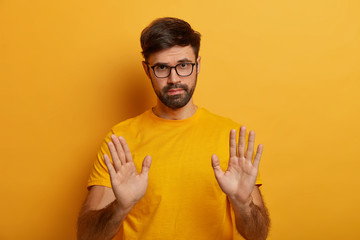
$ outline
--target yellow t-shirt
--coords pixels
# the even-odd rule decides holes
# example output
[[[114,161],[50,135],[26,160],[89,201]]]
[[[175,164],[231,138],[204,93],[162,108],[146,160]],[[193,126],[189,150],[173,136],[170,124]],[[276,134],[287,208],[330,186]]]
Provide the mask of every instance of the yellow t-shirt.
[[[110,139],[111,134],[124,137],[130,148],[136,168],[140,173],[143,159],[146,155],[150,155],[152,159],[149,175],[147,192],[129,213],[124,222],[119,233],[120,239],[159,239],[163,240],[174,239],[183,240],[194,239],[199,240],[238,239],[239,234],[235,230],[229,202],[217,183],[211,163],[211,154],[217,154],[220,160],[221,167],[225,171],[227,167],[229,158],[229,135],[231,128],[239,131],[240,125],[229,119],[218,116],[202,108],[198,108],[195,114],[188,119],[180,120],[170,120],[159,118],[149,110],[138,116],[122,122],[113,127],[103,142],[89,179],[88,186],[99,185],[111,187],[110,177],[103,159],[103,153],[109,154],[107,143]],[[261,185],[260,177],[255,184]]]

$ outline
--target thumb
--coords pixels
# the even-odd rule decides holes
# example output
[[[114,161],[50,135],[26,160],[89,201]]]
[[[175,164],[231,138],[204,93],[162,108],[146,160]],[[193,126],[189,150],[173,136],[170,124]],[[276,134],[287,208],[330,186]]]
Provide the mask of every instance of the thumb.
[[[147,155],[144,159],[142,164],[142,168],[141,173],[143,175],[148,175],[149,170],[151,165],[151,156],[149,156]]]
[[[224,173],[221,168],[220,165],[219,159],[217,155],[215,154],[213,154],[211,159],[212,161],[212,166],[214,170],[215,176],[217,178],[218,178],[222,175],[224,174]]]

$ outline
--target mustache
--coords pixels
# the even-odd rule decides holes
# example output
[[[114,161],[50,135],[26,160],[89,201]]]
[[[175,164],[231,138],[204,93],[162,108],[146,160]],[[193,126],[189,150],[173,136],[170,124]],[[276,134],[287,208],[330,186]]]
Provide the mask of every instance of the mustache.
[[[186,91],[187,93],[188,91],[188,86],[183,84],[172,84],[174,85],[169,85],[165,86],[162,90],[165,94],[167,92],[171,89],[175,89],[180,88]]]

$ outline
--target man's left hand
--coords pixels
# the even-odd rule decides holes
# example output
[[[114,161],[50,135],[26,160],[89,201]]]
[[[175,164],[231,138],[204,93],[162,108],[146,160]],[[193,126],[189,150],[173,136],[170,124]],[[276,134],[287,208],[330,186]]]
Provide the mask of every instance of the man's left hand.
[[[218,157],[214,154],[212,157],[212,164],[217,181],[221,189],[228,197],[230,201],[245,205],[249,204],[252,200],[251,193],[253,192],[258,172],[263,147],[262,144],[258,145],[254,161],[252,162],[254,152],[255,134],[254,130],[249,132],[248,143],[246,150],[246,129],[244,125],[240,129],[238,147],[236,143],[236,132],[233,128],[230,133],[230,138],[229,142],[230,148],[230,156],[227,170],[225,172],[221,169]]]

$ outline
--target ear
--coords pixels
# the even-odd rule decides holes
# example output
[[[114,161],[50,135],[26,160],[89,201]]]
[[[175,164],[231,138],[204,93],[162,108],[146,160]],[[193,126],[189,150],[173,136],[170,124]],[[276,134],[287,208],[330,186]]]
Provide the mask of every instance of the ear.
[[[201,73],[200,72],[201,58],[202,57],[198,56],[197,61],[197,67],[196,71],[197,69],[197,74]]]
[[[149,79],[151,79],[148,65],[144,62],[146,61],[142,61],[142,64],[145,72]]]

